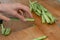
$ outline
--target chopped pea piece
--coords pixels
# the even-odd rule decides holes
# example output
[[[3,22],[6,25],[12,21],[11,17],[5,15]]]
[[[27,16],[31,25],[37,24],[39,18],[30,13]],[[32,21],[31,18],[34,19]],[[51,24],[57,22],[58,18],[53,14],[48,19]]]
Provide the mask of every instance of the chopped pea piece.
[[[47,36],[43,36],[39,37],[34,39],[35,40],[43,40],[47,38]]]

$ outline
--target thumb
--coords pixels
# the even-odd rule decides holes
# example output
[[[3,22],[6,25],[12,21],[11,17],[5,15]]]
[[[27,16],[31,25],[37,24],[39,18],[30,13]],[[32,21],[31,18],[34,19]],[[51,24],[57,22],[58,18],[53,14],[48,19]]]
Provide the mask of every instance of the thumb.
[[[0,19],[6,21],[10,21],[10,19],[9,18],[5,16],[0,13]]]

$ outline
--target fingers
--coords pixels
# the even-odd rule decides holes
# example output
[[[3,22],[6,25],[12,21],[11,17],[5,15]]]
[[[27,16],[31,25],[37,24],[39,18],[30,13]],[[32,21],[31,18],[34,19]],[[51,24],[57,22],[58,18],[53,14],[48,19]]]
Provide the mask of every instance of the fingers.
[[[26,11],[26,15],[27,14],[32,18],[33,18],[32,13],[28,10],[24,10]]]
[[[0,14],[0,19],[6,21],[10,21],[10,19],[9,18],[4,16],[5,15]]]
[[[25,16],[23,16],[19,14],[15,11],[14,10],[10,10],[11,15],[10,13],[10,15],[14,16],[24,21],[26,21],[24,17]]]
[[[27,17],[32,18],[33,18],[31,13],[25,12]]]
[[[26,17],[30,18],[29,14],[25,11],[21,10],[18,10],[18,13],[23,16]]]
[[[31,18],[33,18],[32,13],[31,13],[29,8],[27,6],[27,9],[24,9]]]
[[[32,13],[31,14],[30,9],[26,9],[28,10],[25,10],[30,17],[33,18]]]
[[[24,5],[21,7],[21,4],[19,9],[21,9],[25,11],[25,13],[26,11],[28,15],[32,18],[33,18],[32,13],[30,11],[29,7],[28,7]]]
[[[19,10],[18,9],[19,15],[20,13],[23,17],[23,11]]]

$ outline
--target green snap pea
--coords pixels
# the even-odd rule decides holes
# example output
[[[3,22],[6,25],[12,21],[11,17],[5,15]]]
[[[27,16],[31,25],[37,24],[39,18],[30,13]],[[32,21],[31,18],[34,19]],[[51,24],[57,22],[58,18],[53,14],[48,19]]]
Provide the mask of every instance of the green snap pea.
[[[11,30],[10,28],[6,28],[6,30],[4,34],[6,36],[10,34]]]
[[[3,35],[4,34],[6,29],[4,27],[1,31]]]
[[[49,24],[51,24],[55,22],[56,18],[54,17],[53,16],[48,10],[36,1],[35,3],[35,1],[31,2],[31,0],[30,1],[30,3],[31,7],[30,5],[31,13],[33,10],[33,13],[34,11],[37,16],[41,16],[42,18],[42,23],[46,23],[47,22]]]
[[[42,9],[42,14],[44,17],[47,23],[50,23],[51,21],[44,11]]]
[[[41,36],[43,37],[39,37],[33,40],[43,40],[47,38],[47,36]]]
[[[12,20],[18,21],[19,19],[20,18],[15,18],[11,17],[11,21]]]
[[[41,16],[36,10],[35,13],[39,16]]]
[[[29,21],[34,21],[34,19],[32,18],[27,18],[24,20]]]
[[[25,18],[26,21],[34,21],[34,19],[32,18]],[[20,20],[17,18],[10,18],[13,20]]]
[[[54,23],[55,21],[55,19],[50,12],[47,12],[46,14],[50,19],[51,20],[50,24]]]
[[[42,16],[42,23],[45,23],[46,21],[43,15]]]
[[[4,29],[3,24],[1,24],[1,29],[2,27],[1,31],[3,35],[5,32],[5,27]]]
[[[10,34],[11,30],[10,28],[4,28],[3,24],[1,24],[1,28],[3,28],[1,30],[2,34],[6,36]]]

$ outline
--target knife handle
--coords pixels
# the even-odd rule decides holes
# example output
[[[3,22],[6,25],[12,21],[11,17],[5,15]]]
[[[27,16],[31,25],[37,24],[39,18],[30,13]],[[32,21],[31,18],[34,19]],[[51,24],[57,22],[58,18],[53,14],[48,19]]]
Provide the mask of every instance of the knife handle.
[[[4,23],[3,22],[3,20],[0,20],[0,24]]]

